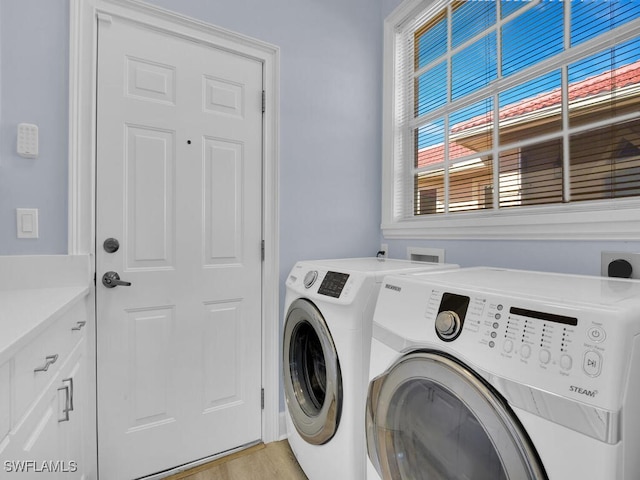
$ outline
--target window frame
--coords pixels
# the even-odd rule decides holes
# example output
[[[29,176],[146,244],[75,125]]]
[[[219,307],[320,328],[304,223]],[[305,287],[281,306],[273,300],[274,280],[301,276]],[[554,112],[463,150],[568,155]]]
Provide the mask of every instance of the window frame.
[[[413,189],[408,187],[408,162],[402,162],[395,146],[404,139],[396,121],[400,100],[397,87],[401,72],[396,72],[399,32],[404,24],[435,5],[440,4],[442,0],[405,0],[384,21],[383,67],[382,144],[382,218],[381,227],[385,238],[440,239],[503,239],[526,240],[536,239],[561,240],[637,240],[640,236],[640,198],[626,198],[502,209],[489,211],[458,212],[441,216],[423,217],[411,214]]]

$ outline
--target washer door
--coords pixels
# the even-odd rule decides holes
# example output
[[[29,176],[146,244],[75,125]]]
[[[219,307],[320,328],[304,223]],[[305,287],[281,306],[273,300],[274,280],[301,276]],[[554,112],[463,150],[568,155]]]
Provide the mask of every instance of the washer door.
[[[337,351],[322,314],[309,300],[297,299],[291,304],[285,320],[283,346],[283,370],[285,396],[290,417],[297,431],[308,443],[317,445],[324,444],[332,438],[338,429],[342,405],[342,381]]]
[[[367,404],[367,439],[369,456],[383,479],[476,480],[535,480],[548,479],[528,436],[514,414],[496,391],[460,362],[440,352],[416,352],[399,359],[386,373],[370,382]]]

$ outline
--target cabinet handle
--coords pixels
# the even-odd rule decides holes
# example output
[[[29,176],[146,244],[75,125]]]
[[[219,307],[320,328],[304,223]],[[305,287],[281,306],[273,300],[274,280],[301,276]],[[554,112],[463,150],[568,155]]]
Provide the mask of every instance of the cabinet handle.
[[[70,378],[63,379],[62,382],[67,382],[69,383],[68,388],[69,386],[69,400],[68,407],[69,411],[73,411],[74,409],[74,390],[73,377],[68,377]]]
[[[57,419],[59,423],[71,420],[70,419],[69,413],[74,410],[73,403],[74,392],[73,385],[73,378],[72,377],[61,380],[63,383],[68,381],[68,385],[66,385],[57,389],[59,392],[65,390],[65,406],[62,412],[65,417]]]
[[[45,364],[42,366],[34,369],[34,373],[39,372],[46,371],[49,369],[50,365],[56,362],[58,358],[58,354],[53,354],[55,355],[50,355],[45,357]]]
[[[64,390],[65,392],[65,406],[62,412],[64,416],[63,418],[58,418],[58,423],[64,422],[70,420],[69,412],[71,411],[69,407],[69,386],[64,386],[57,389],[58,391],[59,392]]]
[[[82,329],[86,324],[86,321],[78,321],[76,326],[71,329],[73,331],[78,331]]]

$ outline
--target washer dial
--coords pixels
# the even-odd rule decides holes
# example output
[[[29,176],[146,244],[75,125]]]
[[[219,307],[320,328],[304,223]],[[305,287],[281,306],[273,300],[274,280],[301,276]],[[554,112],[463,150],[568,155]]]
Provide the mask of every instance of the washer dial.
[[[449,310],[446,310],[439,313],[436,317],[435,326],[438,336],[444,340],[452,340],[460,333],[461,325],[460,319],[457,313]]]

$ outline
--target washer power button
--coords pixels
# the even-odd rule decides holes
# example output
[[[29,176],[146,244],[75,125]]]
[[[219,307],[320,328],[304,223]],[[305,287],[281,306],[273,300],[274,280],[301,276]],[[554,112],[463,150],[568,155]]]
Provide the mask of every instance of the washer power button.
[[[605,332],[602,328],[598,327],[593,327],[588,330],[587,335],[590,340],[596,343],[599,343],[605,340],[606,335]]]

